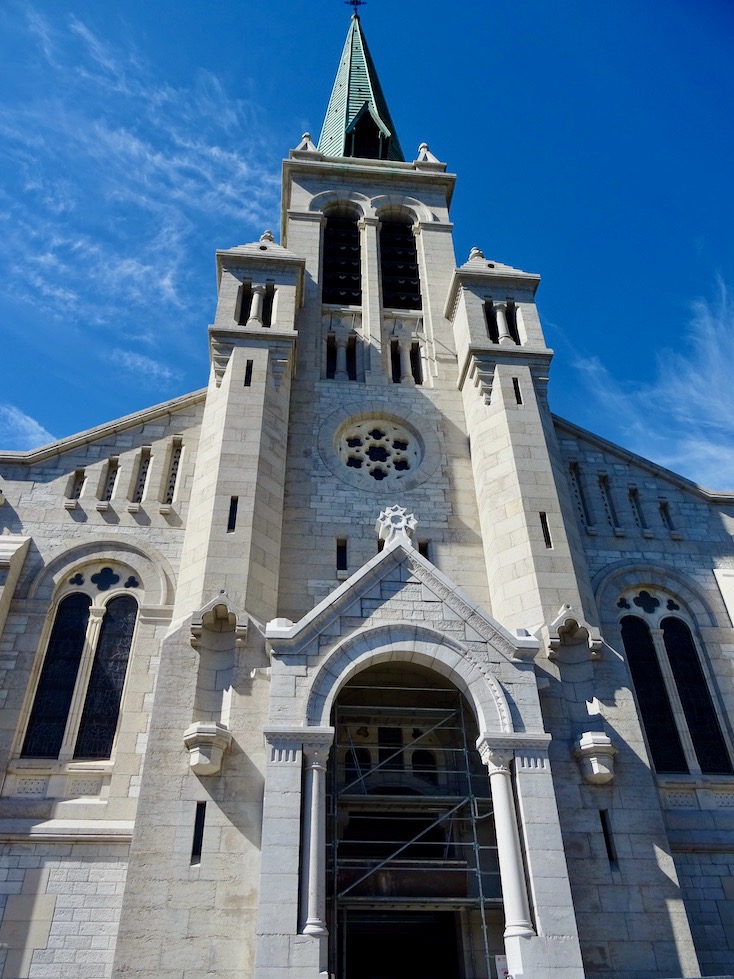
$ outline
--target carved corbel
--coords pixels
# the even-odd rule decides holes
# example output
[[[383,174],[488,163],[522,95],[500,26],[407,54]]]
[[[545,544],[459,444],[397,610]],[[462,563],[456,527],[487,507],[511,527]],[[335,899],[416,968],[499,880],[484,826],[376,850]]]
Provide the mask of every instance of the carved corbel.
[[[189,753],[189,767],[196,775],[212,775],[220,771],[224,752],[230,745],[232,738],[232,734],[225,725],[214,721],[200,721],[194,723],[187,728],[183,735],[184,743]]]
[[[246,645],[248,630],[248,618],[247,614],[236,608],[223,590],[219,595],[204,606],[192,617],[190,641],[193,648],[198,650],[201,642],[202,632],[205,629],[215,632],[234,632],[236,648],[241,649]]]
[[[550,624],[548,628],[548,656],[552,659],[557,657],[562,647],[572,647],[584,644],[589,650],[589,658],[595,660],[600,658],[603,641],[599,629],[587,623],[582,616],[569,604],[564,604],[559,611],[558,615]]]
[[[579,763],[582,776],[587,783],[600,785],[610,782],[614,776],[614,757],[618,751],[613,746],[609,737],[602,732],[585,732],[581,736],[574,754]]]

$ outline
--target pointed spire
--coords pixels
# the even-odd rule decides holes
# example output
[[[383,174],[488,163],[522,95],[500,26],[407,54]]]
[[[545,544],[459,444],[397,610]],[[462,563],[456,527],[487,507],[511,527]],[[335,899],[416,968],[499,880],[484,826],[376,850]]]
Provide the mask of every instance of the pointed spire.
[[[327,157],[353,157],[404,161],[404,157],[374,65],[362,31],[360,19],[355,9],[345,43],[317,149]]]

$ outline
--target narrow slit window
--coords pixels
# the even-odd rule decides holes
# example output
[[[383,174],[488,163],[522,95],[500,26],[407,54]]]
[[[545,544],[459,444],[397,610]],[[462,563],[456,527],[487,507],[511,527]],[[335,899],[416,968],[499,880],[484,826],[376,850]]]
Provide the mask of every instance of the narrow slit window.
[[[238,293],[237,310],[236,318],[239,325],[245,325],[249,319],[252,302],[252,285],[250,281],[244,281],[241,285]]]
[[[582,522],[586,528],[594,526],[591,514],[583,487],[582,477],[579,464],[576,462],[569,463],[569,474],[572,490]]]
[[[377,542],[377,553],[381,553],[384,549],[385,543],[384,539],[380,538]]]
[[[667,500],[661,499],[659,502],[659,509],[661,518],[664,525],[668,531],[673,532],[676,530],[672,518],[669,504]]]
[[[206,802],[197,802],[196,805],[192,845],[190,865],[196,866],[201,864],[206,810]]]
[[[491,342],[496,344],[499,343],[499,332],[494,303],[490,298],[484,302],[484,312],[487,335]]]
[[[420,555],[427,559],[430,559],[430,540],[420,540],[418,543],[418,550]]]
[[[617,857],[608,809],[599,809],[601,827],[603,836],[608,859],[611,867],[615,867],[617,863]]]
[[[69,499],[76,500],[81,497],[86,481],[85,469],[77,469],[74,473],[71,481],[68,496]]]
[[[523,400],[518,377],[513,377],[512,380],[514,393],[516,402],[519,405],[523,405]]]
[[[604,508],[608,523],[613,530],[617,529],[619,525],[615,506],[614,505],[609,478],[606,474],[602,473],[598,478],[599,487]]]
[[[151,461],[151,447],[147,446],[141,449],[138,465],[136,479],[131,502],[136,503],[142,502],[144,498]]]
[[[629,492],[629,498],[633,516],[638,527],[642,530],[648,529],[638,490],[636,487],[630,487]]]
[[[253,370],[253,360],[246,360],[246,366],[244,380],[244,386],[247,387],[251,386],[252,382]]]
[[[112,500],[119,472],[119,457],[114,456],[109,459],[107,464],[104,482],[100,497],[102,501],[107,502]]]
[[[237,519],[238,501],[238,497],[233,495],[230,499],[230,503],[227,526],[227,533],[232,533],[235,531]]]
[[[326,341],[326,379],[335,379],[337,357],[337,346],[335,334],[328,334]]]
[[[552,548],[553,545],[546,512],[540,512],[539,515],[541,527],[546,548]]]
[[[514,301],[508,300],[506,303],[506,318],[508,331],[513,341],[516,345],[520,345],[520,339],[518,325],[517,308]]]
[[[348,555],[347,538],[338,538],[336,542],[336,570],[339,572],[347,571],[348,565]]]
[[[271,281],[267,281],[265,287],[262,310],[262,322],[264,327],[271,327],[273,320],[274,303],[275,297],[275,284]]]
[[[420,387],[423,383],[423,369],[420,344],[416,340],[411,344],[410,353],[410,359],[411,371],[415,384]]]
[[[346,365],[348,376],[350,381],[357,381],[357,339],[355,335],[348,338],[346,349]]]
[[[390,344],[391,370],[391,374],[393,383],[400,383],[401,377],[401,363],[399,341],[393,339]]]
[[[169,505],[173,503],[175,495],[182,452],[182,436],[174,436],[172,441],[170,459],[167,478],[164,495],[163,503]]]

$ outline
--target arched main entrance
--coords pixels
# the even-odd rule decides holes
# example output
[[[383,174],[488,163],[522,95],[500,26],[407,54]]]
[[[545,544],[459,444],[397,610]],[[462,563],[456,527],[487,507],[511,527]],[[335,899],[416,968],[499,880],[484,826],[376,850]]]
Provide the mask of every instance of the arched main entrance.
[[[330,759],[327,798],[327,909],[330,937],[330,972],[342,979],[484,979],[490,975],[490,961],[503,950],[503,919],[497,847],[487,771],[474,747],[478,734],[474,717],[460,691],[441,675],[415,664],[392,662],[372,666],[353,677],[341,690],[331,713],[335,737]]]

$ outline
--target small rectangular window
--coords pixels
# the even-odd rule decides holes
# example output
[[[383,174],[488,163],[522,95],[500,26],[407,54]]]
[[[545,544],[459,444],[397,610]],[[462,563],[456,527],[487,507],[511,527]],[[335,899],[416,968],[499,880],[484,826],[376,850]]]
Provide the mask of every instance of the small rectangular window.
[[[241,285],[238,294],[236,313],[235,317],[239,325],[246,325],[249,318],[252,301],[252,286],[250,281],[244,281]]]
[[[659,499],[659,509],[662,521],[667,530],[671,532],[674,532],[676,528],[673,522],[668,501],[664,499]]]
[[[420,344],[416,340],[411,344],[410,353],[410,357],[411,371],[414,381],[417,386],[422,386],[423,382],[423,369]]]
[[[430,559],[430,540],[420,540],[418,543],[418,550],[420,555],[427,559]]]
[[[77,469],[74,473],[69,485],[68,498],[75,501],[81,497],[86,481],[85,469]]]
[[[227,527],[227,533],[233,533],[236,527],[238,504],[238,497],[233,495],[230,499],[230,503]]]
[[[336,542],[336,570],[340,572],[348,570],[348,559],[347,538],[338,538]]]
[[[103,501],[108,502],[112,500],[119,472],[119,457],[113,455],[108,461],[104,481],[100,498]]]
[[[582,522],[587,529],[593,526],[593,522],[584,491],[582,476],[579,464],[574,461],[569,464],[569,474],[572,490]]]
[[[492,343],[499,343],[499,333],[496,315],[493,301],[489,299],[484,302],[484,309],[485,323],[488,337]]]
[[[598,477],[599,488],[607,520],[611,528],[615,531],[619,529],[619,525],[608,475],[604,473],[600,473]]]
[[[377,542],[377,552],[380,553],[384,550],[385,543],[384,539],[379,538]]]
[[[172,505],[175,495],[182,452],[182,436],[174,436],[171,444],[170,457],[166,482],[164,490],[162,502],[167,505]]]
[[[190,864],[196,866],[201,864],[201,860],[203,845],[203,839],[205,822],[206,802],[197,802],[196,805]]]
[[[629,487],[629,498],[635,522],[641,530],[647,530],[647,525],[638,490],[636,487]]]
[[[552,541],[546,512],[540,512],[539,515],[541,527],[546,548],[552,548]]]
[[[246,360],[246,366],[244,380],[244,386],[247,387],[251,386],[252,382],[253,370],[253,360]]]
[[[614,868],[617,864],[617,858],[608,810],[604,809],[599,810],[600,820],[605,846],[610,866]]]
[[[137,473],[132,495],[131,502],[136,503],[142,502],[144,498],[149,470],[151,461],[151,446],[144,446],[141,449],[138,465]]]
[[[399,341],[393,339],[390,344],[391,374],[393,383],[400,383],[402,374]]]
[[[265,291],[263,300],[262,315],[262,322],[264,327],[271,327],[273,319],[273,315],[275,295],[275,284],[271,281],[267,281],[265,287]]]
[[[522,395],[520,387],[519,378],[513,376],[512,380],[514,393],[517,405],[523,405],[523,400]]]

